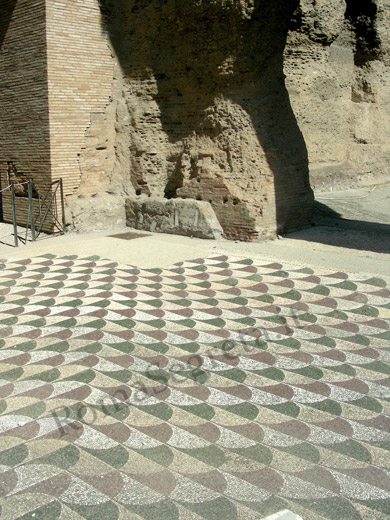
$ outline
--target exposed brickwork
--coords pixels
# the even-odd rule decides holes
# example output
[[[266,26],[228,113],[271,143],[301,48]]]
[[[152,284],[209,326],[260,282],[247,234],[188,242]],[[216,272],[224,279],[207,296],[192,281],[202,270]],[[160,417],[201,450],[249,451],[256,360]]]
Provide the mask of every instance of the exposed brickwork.
[[[267,215],[262,219],[263,209],[263,205],[260,200],[236,197],[232,194],[231,190],[222,179],[216,179],[210,176],[204,174],[193,181],[190,181],[185,187],[178,189],[178,195],[199,200],[204,200],[210,203],[224,231],[226,238],[230,239],[246,241],[254,241],[260,238],[266,238],[271,235],[270,230],[275,220],[275,214],[271,215],[272,209],[272,205],[264,204],[264,211]],[[266,219],[268,226],[262,229],[259,220],[261,219],[263,224]],[[261,216],[256,221],[256,215]]]
[[[389,17],[389,0],[311,2],[307,0],[252,0],[216,1],[183,0],[170,2],[129,0],[0,0],[0,170],[3,187],[7,182],[7,161],[11,161],[24,178],[32,177],[39,192],[45,192],[52,181],[63,177],[69,218],[76,228],[87,208],[96,212],[107,206],[107,222],[116,220],[110,197],[116,197],[116,209],[126,196],[180,197],[204,200],[211,203],[228,239],[255,240],[309,225],[313,201],[307,172],[310,163],[312,184],[319,189],[387,176],[390,153],[386,137],[390,130],[388,123],[390,46],[386,37]],[[17,211],[21,225],[26,216],[26,198],[19,197]],[[3,215],[10,220],[10,195],[3,195]],[[85,203],[84,196],[102,196],[100,203]]]
[[[33,178],[38,188],[43,190],[50,179],[50,150],[48,103],[46,40],[46,16],[44,0],[1,0],[0,5],[0,18],[1,22],[0,35],[0,166],[2,187],[8,186],[7,161],[12,161],[18,172]],[[3,198],[3,213],[6,220],[11,218],[9,193],[4,193]],[[21,224],[26,223],[25,200],[18,198],[18,212]]]
[[[116,0],[7,0],[4,9],[8,21],[1,50],[7,65],[0,69],[1,95],[7,109],[4,113],[6,137],[0,148],[0,161],[13,160],[17,168],[33,179],[40,192],[45,192],[53,181],[63,177],[65,197],[110,193],[191,198],[210,202],[228,238],[242,240],[257,240],[307,224],[310,220],[312,196],[308,182],[308,168],[306,148],[289,103],[282,72],[282,57],[292,6],[285,0],[279,4],[253,6],[247,2],[204,6],[193,0],[177,5],[178,12],[156,1],[141,6],[132,0],[124,3]],[[18,219],[24,225],[27,199],[18,198]],[[4,212],[7,220],[11,218],[9,198],[4,197]],[[81,214],[86,208],[80,198]],[[9,86],[14,94],[8,96]]]
[[[52,179],[63,178],[65,194],[70,195],[76,191],[80,182],[80,168],[78,156],[85,145],[85,135],[91,120],[91,114],[104,112],[110,98],[113,75],[113,62],[106,38],[102,31],[100,8],[97,0],[46,0],[47,8],[48,73],[51,153],[52,167]],[[96,178],[100,172],[96,171]]]
[[[31,178],[41,193],[46,193],[52,181],[63,178],[65,195],[73,195],[80,183],[80,168],[78,158],[85,145],[85,136],[91,120],[91,114],[104,112],[110,98],[113,69],[111,54],[105,36],[102,31],[100,10],[97,0],[2,0],[0,8],[0,18],[3,25],[0,35],[0,163],[2,186],[7,186],[7,161],[12,161],[19,172]],[[27,216],[27,199],[17,198],[17,215],[19,223],[25,225]],[[9,193],[3,195],[3,218],[8,221],[12,219]],[[51,227],[48,221],[47,231]]]

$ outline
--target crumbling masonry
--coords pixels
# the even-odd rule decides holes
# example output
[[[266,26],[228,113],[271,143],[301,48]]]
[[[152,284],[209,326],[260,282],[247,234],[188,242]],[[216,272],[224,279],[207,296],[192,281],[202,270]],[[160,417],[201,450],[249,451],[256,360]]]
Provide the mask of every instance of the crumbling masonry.
[[[390,148],[384,136],[389,135],[390,78],[387,31],[390,8],[390,0],[277,0],[50,0],[2,0],[0,6],[0,167],[2,187],[7,184],[11,166],[26,177],[32,178],[37,189],[42,192],[58,177],[64,180],[67,222],[79,231],[127,223],[138,228],[197,234],[182,224],[194,210],[194,226],[210,218],[228,239],[257,240],[310,224],[313,197],[309,179],[316,189],[367,183],[384,176],[390,163]],[[18,217],[21,224],[26,222],[27,204],[19,196]],[[5,193],[2,202],[3,219],[10,220],[10,201]]]

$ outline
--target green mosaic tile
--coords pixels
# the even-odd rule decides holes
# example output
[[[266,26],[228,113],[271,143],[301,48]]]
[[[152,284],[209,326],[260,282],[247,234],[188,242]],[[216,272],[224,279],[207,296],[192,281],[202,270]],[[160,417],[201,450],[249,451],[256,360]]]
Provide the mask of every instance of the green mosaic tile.
[[[363,281],[363,283],[366,285],[371,285],[382,288],[388,287],[386,281],[380,278],[374,277],[371,278]]]
[[[309,500],[291,498],[291,500],[318,514],[319,515],[330,520],[360,520],[362,518],[350,502],[343,498],[336,497],[332,498],[313,499]]]
[[[231,379],[240,383],[243,383],[246,379],[247,375],[246,375],[245,371],[238,369],[229,369],[231,370],[219,371],[218,374],[219,376],[224,377]]]
[[[123,446],[119,445],[113,448],[101,449],[96,449],[88,448],[84,447],[83,449],[93,456],[101,460],[111,466],[115,468],[120,468],[128,462],[129,458],[129,453]]]
[[[342,365],[334,366],[328,366],[327,369],[336,372],[344,374],[351,376],[356,376],[356,370],[350,365],[344,364],[340,364]]]
[[[171,418],[172,414],[172,409],[168,404],[162,402],[154,405],[133,405],[140,409],[165,421],[167,421]]]
[[[365,346],[369,346],[370,345],[370,341],[369,337],[358,334],[356,335],[343,338],[345,340],[343,341],[348,341],[352,343],[354,343]]]
[[[357,309],[351,309],[350,313],[351,312],[352,312],[356,314],[360,314],[365,316],[377,318],[379,314],[379,310],[373,306],[365,305],[361,307]]]
[[[307,366],[307,367],[296,369],[290,371],[315,380],[321,380],[324,374],[322,370],[316,367],[312,366]],[[336,367],[332,367],[333,370]]]
[[[300,410],[299,406],[292,402],[287,402],[285,403],[278,404],[272,405],[266,405],[265,407],[275,411],[278,413],[289,416],[295,418],[299,416]]]
[[[291,290],[287,292],[280,295],[281,297],[292,300],[296,301],[300,301],[302,297],[302,294],[299,292],[295,290]]]
[[[88,345],[80,347],[81,348],[76,349],[77,352],[83,352],[91,354],[95,354],[101,351],[103,346],[97,343],[93,343]],[[129,348],[125,350],[123,344],[119,344],[117,348],[123,352],[127,352],[125,353],[131,352],[130,347],[128,344],[127,345]],[[130,346],[134,348],[132,345]]]
[[[372,462],[372,458],[370,452],[363,444],[351,439],[350,439],[342,443],[336,443],[329,446],[328,447],[333,450],[349,457],[368,464]]]
[[[94,380],[95,378],[95,374],[93,370],[84,370],[84,371],[76,373],[76,374],[70,376],[63,379],[65,381],[75,381],[87,384]]]
[[[80,457],[80,452],[75,446],[69,445],[67,447],[61,448],[56,451],[44,456],[37,459],[37,463],[42,464],[46,464],[55,466],[60,468],[66,470],[70,468],[76,464]]]
[[[179,520],[179,512],[177,506],[170,500],[164,500],[157,504],[137,505],[127,505],[128,509],[143,518],[147,518],[151,520]]]
[[[199,460],[210,466],[217,468],[221,466],[226,462],[226,458],[223,450],[215,445],[212,445],[207,447],[201,448],[196,448],[184,450],[180,450],[194,458]]]
[[[29,451],[26,445],[21,444],[12,448],[4,450],[5,451],[0,452],[0,465],[12,467],[18,466],[20,464],[28,457]]]
[[[86,506],[75,504],[69,503],[66,505],[76,513],[87,520],[118,520],[119,516],[118,509],[115,504],[111,502],[108,502],[103,504]]]
[[[207,502],[203,503],[187,504],[187,507],[196,513],[200,516],[208,520],[219,520],[222,518],[230,519],[234,520],[238,519],[236,508],[234,504],[225,497],[220,497],[220,498]]]
[[[330,292],[330,289],[327,287],[323,285],[319,285],[317,286],[307,290],[308,293],[318,294],[324,296],[329,296]]]
[[[281,271],[276,271],[268,273],[269,276],[276,277],[287,278],[289,277],[289,273],[285,271],[279,270]]]
[[[308,405],[319,410],[333,415],[340,416],[342,415],[342,408],[340,404],[336,401],[330,399],[326,399],[326,400],[318,402],[312,403],[308,403]]]
[[[231,449],[231,451],[248,459],[250,459],[265,465],[270,465],[273,459],[273,455],[271,450],[261,444],[257,444],[257,445],[246,448],[241,448]]]
[[[365,396],[360,399],[352,401],[355,406],[358,406],[371,411],[380,413],[383,411],[383,407],[377,399],[367,396]]]
[[[12,414],[23,415],[30,418],[35,419],[41,416],[45,413],[46,409],[45,403],[41,402],[30,406],[22,407],[16,411],[15,412],[11,412]]]
[[[7,317],[9,318],[1,319],[0,322],[0,326],[4,327],[8,326],[12,326],[18,322],[18,317]]]
[[[389,500],[385,499],[379,500],[373,500],[367,501],[356,499],[356,502],[361,504],[366,507],[368,507],[373,510],[372,512],[374,516],[372,517],[375,518],[375,514],[374,511],[380,512],[381,513],[386,516],[390,517],[390,504]]]
[[[288,446],[280,448],[284,451],[294,456],[305,460],[310,462],[314,464],[318,464],[321,458],[318,449],[314,446],[308,443],[301,443],[293,446]]]
[[[161,445],[161,446],[154,448],[135,449],[134,451],[158,464],[162,466],[168,467],[172,464],[174,457],[172,450],[166,445]]]
[[[0,372],[0,378],[11,382],[11,381],[15,381],[23,376],[24,372],[23,368],[18,367],[20,368],[17,368],[2,372]]]
[[[60,377],[60,371],[57,369],[51,369],[29,377],[26,379],[35,380],[39,380],[48,383],[52,382],[56,380]]]
[[[359,365],[363,368],[377,372],[382,373],[380,374],[390,375],[390,365],[381,361],[375,361],[363,365]]]
[[[300,341],[294,338],[285,338],[287,339],[278,340],[273,342],[293,349],[299,349],[301,348],[301,344]]]
[[[285,378],[284,372],[281,370],[274,368],[269,368],[265,369],[259,370],[253,372],[263,377],[266,377],[273,380],[278,381],[283,381]]]
[[[187,406],[181,405],[180,408],[184,410],[200,417],[206,420],[212,420],[215,414],[215,412],[212,406],[205,404],[201,404],[197,405]]]
[[[236,414],[246,419],[254,420],[259,414],[259,409],[254,405],[248,402],[244,403],[225,406],[221,406],[222,408],[231,413]]]

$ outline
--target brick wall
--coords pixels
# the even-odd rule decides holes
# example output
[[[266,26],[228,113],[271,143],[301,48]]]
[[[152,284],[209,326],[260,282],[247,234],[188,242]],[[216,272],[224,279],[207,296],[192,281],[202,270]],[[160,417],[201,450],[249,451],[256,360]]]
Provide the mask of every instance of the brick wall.
[[[80,181],[80,169],[78,157],[85,144],[85,134],[90,124],[91,114],[104,113],[106,107],[109,102],[113,77],[113,62],[106,38],[102,29],[100,8],[98,0],[46,0],[47,10],[47,41],[50,132],[50,144],[52,168],[52,180],[63,177],[65,195],[72,195],[78,188]]]
[[[251,194],[244,196],[234,196],[228,186],[221,178],[214,178],[208,175],[203,174],[194,181],[189,182],[185,187],[178,189],[178,195],[185,198],[192,198],[198,200],[203,200],[210,203],[223,229],[225,237],[232,240],[249,241],[256,241],[274,236],[276,232],[274,204],[264,203],[264,199],[267,193],[268,199],[272,202],[274,199],[273,186],[266,186],[264,181],[263,194],[255,198],[248,198]]]
[[[110,99],[113,76],[113,61],[101,24],[101,16],[98,0],[1,0],[0,11],[1,28],[0,39],[0,167],[2,187],[7,185],[7,161],[12,161],[18,172],[24,174],[22,178],[31,177],[38,190],[44,194],[52,181],[63,178],[65,195],[71,195],[76,192],[80,182],[80,168],[78,158],[85,145],[85,135],[91,120],[91,114],[103,113]],[[27,208],[27,198],[17,197],[17,212],[19,224],[24,225]],[[9,193],[4,193],[3,198],[3,219],[9,222],[12,218]],[[50,231],[50,223],[46,229]]]
[[[39,190],[43,189],[50,179],[50,156],[46,43],[45,18],[45,0],[1,0],[0,6],[0,167],[2,188],[8,184],[7,173],[7,161],[12,161],[19,174],[23,174],[23,178],[32,177]],[[3,195],[3,218],[9,221],[11,217],[9,192]],[[23,208],[27,207],[25,197],[18,197],[18,208],[20,208],[20,224],[26,223]]]

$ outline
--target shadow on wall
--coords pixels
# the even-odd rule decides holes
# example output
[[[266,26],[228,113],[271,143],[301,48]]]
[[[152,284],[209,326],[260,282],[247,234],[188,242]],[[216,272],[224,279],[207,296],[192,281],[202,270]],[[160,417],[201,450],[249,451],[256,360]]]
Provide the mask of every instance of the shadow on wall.
[[[16,6],[17,0],[1,0],[0,7],[0,55],[3,43],[3,42],[7,33],[8,28],[12,18],[13,12]],[[3,210],[2,197],[0,193],[0,222],[4,221],[3,220]],[[1,159],[4,164],[4,157],[0,157],[0,161]],[[0,191],[2,188],[0,180]],[[1,149],[0,152],[1,155]]]
[[[215,114],[215,99],[223,97],[240,106],[249,116],[272,174],[274,183],[277,226],[279,232],[300,227],[303,222],[310,223],[312,204],[312,194],[309,183],[308,158],[306,146],[292,109],[284,80],[283,55],[288,29],[300,0],[256,0],[252,2],[231,1],[201,2],[194,0],[126,0],[99,0],[107,31],[120,63],[125,77],[147,82],[152,75],[157,83],[157,101],[160,111],[161,125],[171,143],[177,143],[196,135],[217,140],[222,133],[234,135],[242,130],[232,114],[228,129],[222,127]],[[176,187],[180,188],[181,172],[176,170],[168,190],[169,196],[174,196]]]
[[[0,50],[1,48],[8,29],[8,27],[12,18],[13,12],[17,4],[17,0],[1,0],[0,7]]]

